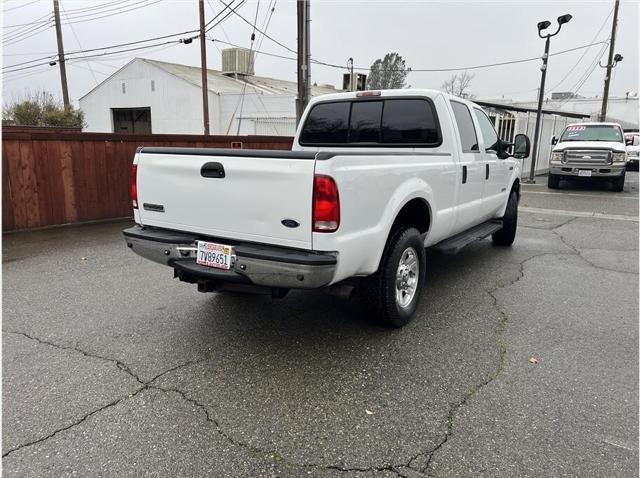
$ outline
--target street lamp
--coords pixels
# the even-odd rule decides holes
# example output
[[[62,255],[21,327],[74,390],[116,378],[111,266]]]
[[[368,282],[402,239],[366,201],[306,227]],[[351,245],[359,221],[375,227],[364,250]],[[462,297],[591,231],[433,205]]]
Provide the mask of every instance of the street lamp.
[[[551,21],[542,21],[537,23],[538,35],[541,38],[546,38],[544,55],[542,57],[543,63],[540,69],[542,73],[539,94],[536,118],[536,121],[531,162],[531,166],[529,180],[530,183],[535,183],[535,168],[539,147],[539,141],[541,121],[542,107],[544,95],[544,91],[549,53],[550,42],[550,38],[558,34],[561,29],[563,24],[568,23],[572,18],[571,14],[566,14],[557,18],[558,28],[554,33],[543,34],[543,31],[551,26]]]

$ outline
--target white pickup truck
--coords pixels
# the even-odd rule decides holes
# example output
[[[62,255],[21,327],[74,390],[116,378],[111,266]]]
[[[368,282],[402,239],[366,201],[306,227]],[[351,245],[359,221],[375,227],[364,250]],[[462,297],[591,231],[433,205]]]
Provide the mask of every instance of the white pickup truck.
[[[554,146],[551,154],[548,179],[548,187],[552,189],[558,189],[561,180],[570,180],[574,178],[611,181],[613,190],[617,192],[623,191],[625,179],[627,158],[626,147],[622,127],[616,123],[592,122],[568,124],[559,138],[553,137],[551,142]]]
[[[499,139],[488,116],[474,103],[436,91],[411,89],[332,94],[314,98],[304,112],[291,151],[234,150],[143,147],[136,152],[132,168],[132,199],[136,226],[123,231],[128,246],[141,256],[174,268],[174,277],[197,286],[201,292],[218,291],[265,292],[282,297],[288,290],[347,286],[357,291],[367,314],[388,327],[400,327],[408,322],[416,310],[425,278],[425,248],[433,246],[445,253],[454,253],[468,243],[491,235],[495,244],[509,246],[515,239],[520,188],[521,160],[529,155],[530,143],[526,135],[517,135],[512,145]]]

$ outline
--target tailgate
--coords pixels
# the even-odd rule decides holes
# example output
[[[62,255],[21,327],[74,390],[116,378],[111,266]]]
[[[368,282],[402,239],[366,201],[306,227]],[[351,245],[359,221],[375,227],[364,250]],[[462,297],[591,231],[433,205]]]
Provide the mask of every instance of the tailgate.
[[[218,150],[161,148],[143,148],[138,154],[137,184],[140,219],[142,224],[236,240],[241,240],[307,249],[311,249],[312,192],[315,161],[313,153],[281,151]],[[282,225],[285,218],[297,222],[300,226],[294,227]]]

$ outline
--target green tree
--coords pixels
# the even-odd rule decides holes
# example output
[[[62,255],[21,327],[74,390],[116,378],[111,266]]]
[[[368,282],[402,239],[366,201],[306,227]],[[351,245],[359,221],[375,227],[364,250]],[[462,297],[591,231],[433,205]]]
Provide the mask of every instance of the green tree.
[[[43,90],[27,93],[24,97],[14,100],[3,108],[3,119],[13,121],[15,125],[28,126],[60,127],[73,128],[82,128],[87,125],[84,120],[84,112],[71,106],[67,109],[64,108],[60,101],[56,100],[53,94]]]
[[[386,54],[383,59],[377,59],[372,65],[367,80],[367,89],[371,90],[386,89],[397,89],[406,87],[406,77],[411,70],[406,65],[405,61],[402,56],[395,52],[391,52]]]

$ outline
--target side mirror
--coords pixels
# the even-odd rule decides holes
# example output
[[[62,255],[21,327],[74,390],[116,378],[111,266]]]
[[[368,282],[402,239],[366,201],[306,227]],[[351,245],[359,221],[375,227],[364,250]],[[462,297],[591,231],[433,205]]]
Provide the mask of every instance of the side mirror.
[[[527,135],[523,134],[517,134],[514,139],[514,150],[513,157],[517,159],[524,159],[530,156],[531,143]]]
[[[551,144],[554,145],[556,145],[558,142],[558,137],[557,139],[554,135],[551,140]]]

